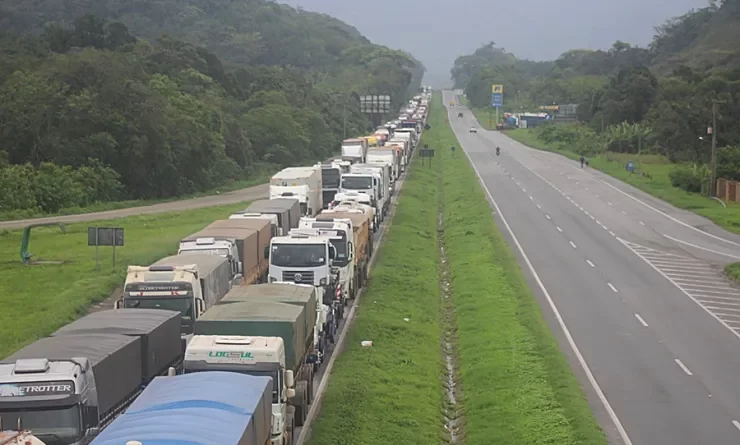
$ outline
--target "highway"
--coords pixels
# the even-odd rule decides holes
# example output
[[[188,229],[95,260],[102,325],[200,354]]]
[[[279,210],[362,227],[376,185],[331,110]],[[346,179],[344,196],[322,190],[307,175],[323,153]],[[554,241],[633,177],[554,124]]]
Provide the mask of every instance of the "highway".
[[[461,145],[473,165],[490,198],[495,220],[513,248],[549,323],[576,372],[611,443],[657,445],[740,444],[740,303],[740,290],[721,275],[723,265],[740,259],[740,236],[730,234],[702,217],[673,207],[634,188],[562,156],[525,147],[502,134],[482,129],[469,110],[459,105],[451,91],[444,92],[444,105],[455,99],[456,106],[448,109],[449,119]],[[472,125],[478,128],[478,134],[468,132]],[[496,146],[501,148],[501,156],[495,156]]]

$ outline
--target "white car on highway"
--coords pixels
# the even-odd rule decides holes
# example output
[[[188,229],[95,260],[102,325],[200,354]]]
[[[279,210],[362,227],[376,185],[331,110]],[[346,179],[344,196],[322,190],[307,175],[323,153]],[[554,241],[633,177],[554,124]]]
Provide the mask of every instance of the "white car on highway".
[[[469,131],[471,133],[476,133],[477,135],[477,128],[475,127],[471,127]]]

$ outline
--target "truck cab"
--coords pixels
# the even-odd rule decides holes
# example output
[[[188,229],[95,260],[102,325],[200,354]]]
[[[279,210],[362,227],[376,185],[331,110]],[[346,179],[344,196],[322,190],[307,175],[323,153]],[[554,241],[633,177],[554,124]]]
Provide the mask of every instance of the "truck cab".
[[[309,214],[311,197],[310,198],[311,193],[308,185],[285,186],[271,185],[269,187],[269,200],[284,198],[295,199],[299,202],[302,216]]]
[[[330,285],[332,280],[332,267],[333,261],[336,256],[336,250],[327,236],[312,236],[304,234],[294,233],[292,229],[288,236],[272,238],[269,249],[264,256],[269,259],[269,282],[288,281],[303,284],[308,284],[318,287],[325,287]]]
[[[11,364],[0,364],[0,418],[3,425],[15,425],[20,424],[33,430],[38,442],[47,445],[76,445],[82,443],[98,433],[97,404],[94,376],[86,359],[77,362],[73,360],[51,361],[44,359],[20,359]],[[23,445],[27,442],[17,442]]]
[[[342,175],[342,180],[340,193],[354,192],[368,194],[371,198],[371,204],[376,210],[378,224],[383,220],[384,213],[383,187],[380,175],[372,171],[356,171],[353,165],[353,170],[351,173]]]
[[[196,335],[188,343],[185,354],[184,373],[191,373],[209,371],[223,371],[270,377],[273,382],[271,440],[271,445],[288,445],[288,431],[293,426],[286,424],[289,399],[295,396],[295,381],[293,371],[286,369],[285,347],[282,337],[217,336],[213,335]]]
[[[336,296],[339,300],[340,307],[346,305],[349,298],[356,286],[354,282],[354,274],[355,264],[352,221],[346,218],[330,221],[307,218],[302,218],[300,222],[299,229],[313,230],[320,236],[328,236],[337,253],[332,265],[338,270],[338,282],[335,288]]]
[[[205,301],[200,282],[198,268],[196,264],[182,266],[162,265],[153,265],[148,267],[138,266],[128,266],[123,297],[116,302],[116,308],[133,308],[166,309],[180,312],[182,319],[182,329],[185,334],[193,334],[195,321],[205,310]]]
[[[391,185],[389,176],[387,172],[388,170],[385,165],[371,164],[357,164],[352,166],[352,174],[372,174],[377,180],[377,188],[376,209],[378,210],[380,222],[384,221],[390,206],[390,195]]]
[[[243,276],[243,266],[235,239],[230,238],[203,237],[192,240],[184,240],[180,242],[178,250],[178,255],[200,255],[204,254],[217,255],[228,259],[232,269],[232,280],[236,285],[240,282]]]
[[[322,179],[322,209],[328,208],[329,204],[332,200],[335,194],[339,191],[342,172],[339,165],[331,164],[317,164],[315,167],[321,169]]]

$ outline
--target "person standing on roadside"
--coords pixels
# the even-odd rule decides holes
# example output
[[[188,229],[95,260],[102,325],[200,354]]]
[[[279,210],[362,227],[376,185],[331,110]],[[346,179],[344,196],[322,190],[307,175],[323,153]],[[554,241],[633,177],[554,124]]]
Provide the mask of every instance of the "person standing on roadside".
[[[583,166],[584,168],[585,158],[582,154],[580,158],[581,167],[583,168]]]

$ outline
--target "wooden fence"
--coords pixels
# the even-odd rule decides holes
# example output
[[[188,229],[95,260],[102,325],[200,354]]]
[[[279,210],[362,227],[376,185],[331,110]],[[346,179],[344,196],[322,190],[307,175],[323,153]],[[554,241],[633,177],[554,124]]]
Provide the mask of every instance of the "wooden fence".
[[[716,182],[716,197],[724,201],[740,202],[740,182],[737,181],[718,178]]]

